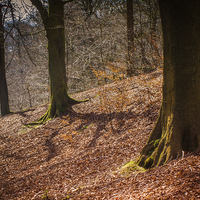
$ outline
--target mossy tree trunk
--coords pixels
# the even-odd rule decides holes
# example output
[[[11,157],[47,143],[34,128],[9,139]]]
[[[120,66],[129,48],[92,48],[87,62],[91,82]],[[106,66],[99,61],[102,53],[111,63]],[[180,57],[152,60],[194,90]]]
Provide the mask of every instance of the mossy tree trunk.
[[[48,42],[48,59],[50,86],[51,96],[51,100],[49,108],[46,114],[40,118],[40,122],[46,121],[50,118],[56,117],[62,113],[66,112],[72,105],[80,102],[73,99],[68,95],[67,90],[66,70],[65,65],[65,43],[64,20],[64,2],[61,0],[48,0],[48,10],[44,7],[40,0],[31,0],[31,1],[39,11],[43,21],[47,36]]]
[[[2,9],[3,5],[0,5],[0,97],[1,111],[1,115],[3,116],[10,113],[9,104],[8,93],[6,77],[5,66],[5,59],[4,42],[4,28],[2,22]]]
[[[163,31],[164,53],[164,65],[163,98],[160,113],[155,127],[151,133],[146,145],[144,147],[138,160],[138,164],[147,168],[152,167],[157,165],[161,165],[174,158],[181,156],[183,151],[193,151],[200,150],[200,11],[200,1],[196,0],[185,0],[181,1],[177,0],[158,0],[159,4]]]

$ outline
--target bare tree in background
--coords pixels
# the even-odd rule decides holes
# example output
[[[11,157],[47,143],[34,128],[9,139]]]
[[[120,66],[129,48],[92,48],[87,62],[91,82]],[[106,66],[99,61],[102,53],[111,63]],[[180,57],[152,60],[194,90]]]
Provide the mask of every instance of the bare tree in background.
[[[9,102],[8,95],[8,91],[6,78],[5,65],[5,59],[4,42],[4,34],[3,17],[2,8],[5,7],[7,7],[7,5],[0,4],[0,97],[1,111],[1,115],[3,116],[10,113]]]
[[[128,69],[127,68],[127,72],[128,76],[133,76],[134,74],[134,60],[133,62],[134,56],[134,27],[133,4],[133,0],[127,0],[126,4],[127,6],[127,32],[128,48],[128,60],[130,63],[130,65]]]

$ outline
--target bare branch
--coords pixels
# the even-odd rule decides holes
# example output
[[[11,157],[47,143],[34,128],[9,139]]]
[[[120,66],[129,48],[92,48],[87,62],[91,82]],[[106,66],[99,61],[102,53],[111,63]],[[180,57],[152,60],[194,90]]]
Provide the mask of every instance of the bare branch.
[[[46,27],[48,23],[48,19],[49,19],[47,10],[46,9],[43,5],[41,1],[42,0],[30,0],[32,3],[38,10],[41,16],[43,23],[45,27],[46,30],[48,28]]]
[[[75,0],[63,0],[63,3],[68,3],[73,1]]]

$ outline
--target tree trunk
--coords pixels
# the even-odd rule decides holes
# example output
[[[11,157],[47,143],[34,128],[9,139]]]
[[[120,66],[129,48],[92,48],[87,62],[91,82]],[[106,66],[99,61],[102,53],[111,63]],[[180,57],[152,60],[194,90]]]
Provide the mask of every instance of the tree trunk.
[[[8,92],[6,79],[5,66],[5,60],[4,43],[4,28],[2,22],[2,7],[0,4],[0,95],[1,111],[1,115],[3,116],[10,113],[9,105]]]
[[[49,7],[48,11],[44,8],[39,0],[30,0],[38,9],[42,17],[45,29],[47,34],[48,44],[48,59],[50,86],[51,96],[51,100],[50,105],[46,114],[39,119],[39,123],[43,123],[49,119],[56,117],[65,112],[73,105],[83,101],[78,101],[73,99],[68,95],[67,88],[66,70],[65,65],[65,43],[64,20],[64,3],[60,0],[49,0]]]
[[[159,4],[162,23],[164,44],[164,66],[163,99],[159,116],[155,127],[151,133],[146,145],[144,147],[138,160],[138,164],[147,168],[163,164],[172,159],[181,156],[183,151],[196,151],[200,150],[200,80],[200,11],[200,1],[194,0],[189,1],[185,0],[181,1],[177,0],[158,0]]]
[[[134,28],[133,11],[133,0],[127,0],[127,32],[128,48],[128,60],[130,64],[130,66],[127,70],[127,75],[131,77],[132,75],[133,77],[134,71],[134,60],[133,62],[134,56]]]

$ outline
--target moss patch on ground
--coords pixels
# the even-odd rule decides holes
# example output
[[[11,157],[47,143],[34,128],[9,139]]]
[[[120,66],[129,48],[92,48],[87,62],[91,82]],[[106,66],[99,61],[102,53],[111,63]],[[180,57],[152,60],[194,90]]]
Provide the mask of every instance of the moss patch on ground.
[[[145,172],[146,170],[145,168],[141,167],[134,162],[136,161],[130,161],[130,162],[126,164],[122,167],[119,169],[119,173],[122,175],[126,176],[127,177],[133,172],[142,173],[140,172]]]

